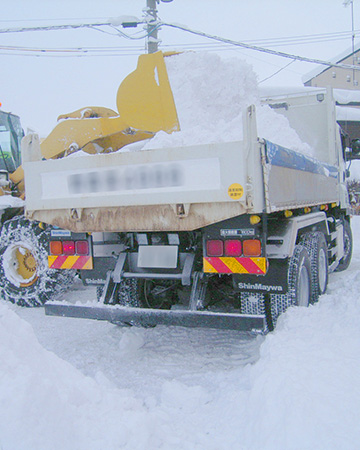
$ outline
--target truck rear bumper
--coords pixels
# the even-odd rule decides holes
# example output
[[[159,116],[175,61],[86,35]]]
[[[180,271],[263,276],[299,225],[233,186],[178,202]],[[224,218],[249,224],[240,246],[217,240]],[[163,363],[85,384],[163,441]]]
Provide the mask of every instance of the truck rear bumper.
[[[73,305],[61,303],[47,303],[45,306],[45,315],[102,320],[108,321],[113,323],[149,327],[157,325],[171,325],[176,326],[224,329],[262,333],[266,331],[266,320],[264,315],[250,315],[230,313],[206,312],[200,311],[178,310],[161,310],[125,307],[105,305],[101,306],[91,306]]]

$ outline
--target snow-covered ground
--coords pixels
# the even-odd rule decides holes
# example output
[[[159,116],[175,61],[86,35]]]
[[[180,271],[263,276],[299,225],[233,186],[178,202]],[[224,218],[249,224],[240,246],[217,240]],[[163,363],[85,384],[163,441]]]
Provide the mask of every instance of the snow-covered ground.
[[[275,332],[263,337],[254,337],[232,331],[202,330],[160,326],[152,329],[122,328],[108,323],[79,319],[45,317],[43,309],[24,309],[2,302],[0,306],[0,444],[1,450],[126,449],[300,449],[358,449],[360,440],[360,217],[354,217],[352,221],[355,243],[353,261],[347,272],[331,274],[328,293],[315,305],[308,308],[293,308],[284,314]],[[79,284],[67,295],[74,300],[94,296],[94,288],[84,288]]]
[[[118,449],[279,450],[358,449],[360,440],[360,217],[353,218],[355,248],[353,261],[348,271],[331,275],[328,291],[317,304],[307,309],[294,307],[280,318],[276,331],[262,338],[231,331],[206,330],[159,326],[151,329],[123,328],[105,322],[45,316],[43,309],[24,309],[0,301],[0,450],[113,450]],[[249,66],[241,62],[224,65],[216,55],[201,57],[187,54],[170,59],[168,69],[182,130],[170,136],[161,132],[144,146],[171,146],[209,142],[219,142],[241,138],[241,108],[252,102],[259,103],[255,77]],[[286,122],[275,118],[277,113],[259,104],[258,126],[262,136],[285,146],[290,142],[306,153],[309,145],[300,141]],[[95,289],[76,284],[68,294],[70,301],[94,299]],[[190,67],[192,78],[184,77],[185,69]]]

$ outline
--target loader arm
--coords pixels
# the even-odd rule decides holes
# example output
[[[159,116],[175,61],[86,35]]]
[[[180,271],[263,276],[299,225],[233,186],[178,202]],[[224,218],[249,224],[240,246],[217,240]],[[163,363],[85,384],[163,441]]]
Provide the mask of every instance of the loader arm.
[[[161,130],[171,133],[180,129],[175,105],[162,52],[141,55],[138,60],[137,68],[125,78],[119,87],[117,95],[117,103],[118,113],[108,108],[94,107],[83,108],[72,113],[59,116],[60,121],[50,134],[41,144],[42,155],[45,159],[58,158],[76,150],[81,149],[89,153],[99,153],[115,151],[128,144],[150,138],[157,132]]]
[[[180,126],[164,59],[174,53],[163,54],[161,51],[151,54],[141,55],[138,60],[137,68],[124,79],[118,88],[117,97],[117,104],[118,112],[104,107],[85,107],[58,117],[59,122],[48,136],[41,143],[41,154],[44,159],[57,159],[80,149],[90,154],[107,153],[119,150],[126,145],[153,137],[155,133],[161,130],[171,133],[180,130]],[[10,176],[11,181],[15,184],[23,199],[25,195],[24,189],[24,172],[21,166]]]
[[[23,200],[25,196],[24,171],[22,166],[19,166],[14,172],[9,175],[9,178],[16,187],[18,194]]]

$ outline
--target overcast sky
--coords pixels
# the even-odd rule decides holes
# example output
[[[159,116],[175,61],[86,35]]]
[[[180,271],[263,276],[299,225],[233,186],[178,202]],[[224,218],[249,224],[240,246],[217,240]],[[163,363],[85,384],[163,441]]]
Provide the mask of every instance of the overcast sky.
[[[32,128],[44,136],[54,127],[58,115],[87,106],[104,106],[116,109],[116,91],[123,78],[136,67],[137,56],[145,47],[144,39],[130,40],[118,35],[87,29],[73,30],[13,33],[1,34],[0,43],[1,70],[0,75],[0,100],[3,110],[13,112],[21,117],[24,128]],[[325,60],[329,60],[351,47],[351,7],[343,7],[343,0],[174,0],[170,3],[159,3],[159,18],[166,22],[183,24],[190,28],[242,42],[249,41],[287,53]],[[142,10],[146,5],[146,0],[0,0],[1,8],[0,29],[41,26],[75,23],[103,22],[126,14],[142,18]],[[215,49],[225,58],[235,57],[244,59],[253,65],[260,81],[270,78],[262,84],[278,85],[302,85],[301,77],[315,68],[313,64],[295,62],[273,77],[278,70],[289,64],[290,60],[244,49],[223,47]],[[162,28],[159,33],[164,49],[197,47],[197,44],[207,45],[207,50],[215,51],[214,42],[177,30]],[[264,39],[298,37],[294,44],[259,42]],[[360,28],[360,0],[354,0],[355,30]],[[303,44],[299,36],[332,34],[320,43],[313,37]],[[84,48],[101,48],[102,56],[96,56],[90,51],[85,55],[73,50]],[[140,26],[136,29],[122,30],[134,37],[144,35],[143,30]],[[62,54],[47,51],[53,49],[70,49]],[[36,55],[31,49],[48,50]],[[116,33],[114,29],[104,28],[105,32]],[[118,49],[105,52],[110,46]],[[10,51],[7,47],[20,47]]]

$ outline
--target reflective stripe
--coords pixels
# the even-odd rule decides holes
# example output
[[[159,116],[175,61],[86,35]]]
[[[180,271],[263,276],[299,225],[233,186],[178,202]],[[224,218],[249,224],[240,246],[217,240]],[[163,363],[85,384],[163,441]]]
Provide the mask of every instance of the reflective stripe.
[[[267,262],[266,258],[261,257],[257,258],[235,257],[203,257],[203,268],[204,272],[209,273],[236,273],[253,274],[262,275],[266,274],[267,268]]]
[[[60,256],[52,255],[48,255],[48,267],[55,269],[74,269],[89,270],[93,269],[93,261],[91,256],[77,256],[73,255],[67,256],[62,255]]]

